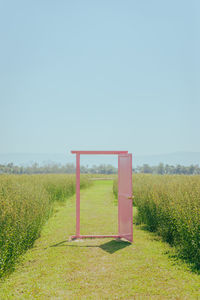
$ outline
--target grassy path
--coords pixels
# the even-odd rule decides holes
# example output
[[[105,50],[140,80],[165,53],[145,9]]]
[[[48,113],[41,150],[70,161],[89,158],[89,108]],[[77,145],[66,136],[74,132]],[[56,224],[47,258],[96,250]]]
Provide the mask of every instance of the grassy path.
[[[183,264],[175,264],[165,253],[170,249],[168,245],[158,240],[150,233],[134,228],[134,244],[108,239],[99,239],[68,242],[69,236],[75,233],[75,197],[71,197],[65,206],[59,207],[56,212],[43,229],[41,237],[37,240],[33,248],[28,251],[14,273],[0,284],[0,299],[200,299],[200,277],[193,273],[189,272]],[[111,181],[98,181],[88,189],[81,191],[81,225],[83,234],[104,234],[117,233],[117,208],[114,204]]]

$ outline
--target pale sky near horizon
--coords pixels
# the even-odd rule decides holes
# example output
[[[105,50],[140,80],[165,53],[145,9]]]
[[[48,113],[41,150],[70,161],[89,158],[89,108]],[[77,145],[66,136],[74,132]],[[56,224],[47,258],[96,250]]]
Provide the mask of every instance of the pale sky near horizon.
[[[73,1],[31,0],[33,1],[0,1],[0,138],[0,153],[63,153],[72,149],[93,150],[127,150],[137,155],[175,152],[180,151],[200,152],[200,119],[199,115],[200,109],[200,1],[154,1],[121,1],[117,0]]]

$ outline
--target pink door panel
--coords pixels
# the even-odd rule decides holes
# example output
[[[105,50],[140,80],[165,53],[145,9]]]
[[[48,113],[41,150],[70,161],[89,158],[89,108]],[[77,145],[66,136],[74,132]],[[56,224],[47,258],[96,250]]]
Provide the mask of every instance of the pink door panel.
[[[118,159],[118,224],[119,236],[126,239],[131,242],[133,241],[133,219],[132,196],[132,154],[119,154]]]

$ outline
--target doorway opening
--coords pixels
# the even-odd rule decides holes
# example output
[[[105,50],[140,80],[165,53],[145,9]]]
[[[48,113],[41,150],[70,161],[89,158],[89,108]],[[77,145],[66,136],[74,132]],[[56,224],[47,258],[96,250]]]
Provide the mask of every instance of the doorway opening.
[[[76,151],[74,150],[70,152],[76,155],[76,234],[71,237],[72,239],[93,238],[105,238],[109,237],[118,238],[123,238],[131,242],[133,241],[133,223],[132,200],[132,154],[128,153],[128,151]],[[118,155],[118,234],[114,235],[81,235],[80,232],[80,155]]]

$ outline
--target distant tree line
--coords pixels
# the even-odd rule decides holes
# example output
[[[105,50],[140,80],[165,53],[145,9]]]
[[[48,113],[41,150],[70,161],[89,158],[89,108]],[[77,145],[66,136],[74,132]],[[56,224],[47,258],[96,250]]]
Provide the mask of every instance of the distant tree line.
[[[53,163],[47,164],[40,166],[39,164],[35,163],[29,166],[19,166],[15,165],[12,163],[5,164],[7,165],[0,164],[0,174],[6,173],[9,174],[36,174],[61,173],[65,173],[70,174],[75,173],[76,169],[75,165],[71,163],[64,165]],[[85,166],[81,166],[80,169],[81,173],[103,174],[113,174],[117,173],[117,168],[111,165],[100,164],[99,166],[94,165],[91,167]]]
[[[35,163],[29,166],[18,166],[11,163],[6,164],[0,164],[0,174],[33,174],[64,173],[70,174],[75,173],[76,169],[74,164],[70,163],[64,165],[53,163],[47,164],[40,166],[39,164]],[[133,172],[136,173],[163,174],[161,175],[168,174],[180,174],[191,175],[200,174],[200,169],[199,165],[193,165],[187,166],[177,165],[175,166],[161,163],[156,166],[151,166],[147,164],[133,168]],[[81,166],[80,169],[81,173],[102,174],[116,174],[118,169],[111,165],[101,164],[99,166],[95,165],[91,167],[87,166]]]
[[[187,166],[179,165],[179,164],[175,166],[167,164],[160,163],[159,165],[155,166],[150,166],[147,164],[143,164],[143,166],[137,166],[134,170],[133,168],[133,172],[137,173],[141,173],[160,174],[162,175],[167,174],[180,174],[191,175],[200,174],[200,169],[199,165],[193,165]]]

